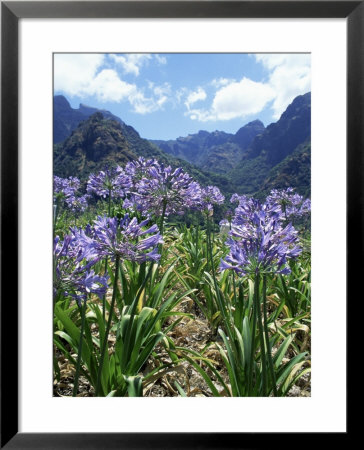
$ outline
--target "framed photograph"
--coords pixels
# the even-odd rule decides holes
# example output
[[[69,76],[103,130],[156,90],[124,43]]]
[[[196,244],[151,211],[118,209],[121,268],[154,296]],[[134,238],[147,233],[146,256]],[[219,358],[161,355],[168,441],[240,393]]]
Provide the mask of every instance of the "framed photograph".
[[[351,247],[361,248],[362,216],[363,72],[363,2],[190,1],[30,2],[1,2],[1,448],[246,448],[263,446],[289,432],[301,437],[348,439],[347,384],[347,304],[359,272]]]

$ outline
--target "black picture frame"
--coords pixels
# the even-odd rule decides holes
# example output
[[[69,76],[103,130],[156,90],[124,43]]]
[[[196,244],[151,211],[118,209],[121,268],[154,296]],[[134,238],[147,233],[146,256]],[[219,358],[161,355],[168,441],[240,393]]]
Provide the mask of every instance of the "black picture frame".
[[[356,264],[358,249],[362,257],[363,199],[364,91],[364,1],[231,1],[84,1],[60,2],[7,1],[1,2],[1,448],[12,449],[142,449],[146,448],[159,449],[212,448],[216,449],[239,448],[264,448],[273,437],[267,433],[173,433],[115,433],[65,433],[18,433],[18,381],[16,375],[18,371],[18,323],[9,323],[9,317],[18,317],[18,273],[12,269],[18,265],[18,134],[18,20],[24,18],[236,18],[347,18],[347,228],[347,305],[355,290],[354,280],[360,276],[362,264]],[[307,444],[310,433],[306,433],[290,444],[297,448]],[[349,436],[349,420],[347,433],[335,433],[335,440],[338,444]],[[326,434],[316,433],[314,438],[316,443],[328,438]],[[274,438],[286,440],[277,433]],[[11,346],[6,340],[11,333]]]

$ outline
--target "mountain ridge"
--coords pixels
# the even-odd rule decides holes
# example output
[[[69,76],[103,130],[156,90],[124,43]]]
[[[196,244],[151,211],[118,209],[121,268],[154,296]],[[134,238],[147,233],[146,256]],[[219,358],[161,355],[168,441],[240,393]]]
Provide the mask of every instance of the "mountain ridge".
[[[273,185],[282,188],[290,186],[295,187],[301,193],[310,194],[310,163],[311,141],[311,93],[309,92],[294,99],[276,123],[270,124],[262,134],[254,138],[242,159],[228,174],[233,184],[239,183],[244,193],[253,194],[258,191],[266,192],[264,186]],[[277,167],[285,167],[286,176],[284,182],[277,170],[273,169]],[[296,175],[307,171],[307,179],[298,181]],[[302,157],[309,152],[309,158]]]
[[[97,112],[101,112],[105,118],[117,121],[122,124],[124,123],[121,119],[113,114],[109,111],[91,107],[81,103],[78,109],[72,108],[68,100],[62,95],[55,95],[53,99],[53,143],[55,144],[63,141],[70,136],[70,135],[77,127],[79,123],[85,120],[93,114]]]
[[[306,195],[310,195],[310,173],[311,97],[310,92],[294,99],[277,122],[264,127],[263,123],[257,119],[239,128],[235,134],[217,130],[213,132],[201,130],[197,133],[167,141],[142,139],[135,129],[110,112],[81,104],[78,109],[73,109],[64,96],[54,96],[54,171],[60,176],[78,175],[85,176],[92,171],[101,170],[103,164],[121,164],[140,156],[159,159],[163,163],[182,167],[203,184],[216,184],[227,196],[231,193],[263,195],[271,188],[296,187],[298,192]],[[56,142],[61,135],[68,135],[64,140]]]
[[[231,169],[232,159],[236,165],[237,160],[241,159],[244,152],[254,137],[263,132],[265,128],[263,124],[260,120],[255,120],[243,126],[234,134],[216,130],[212,132],[201,130],[196,133],[183,137],[179,137],[174,140],[152,140],[150,141],[167,153],[185,160],[204,170],[215,166],[217,173],[224,173]]]

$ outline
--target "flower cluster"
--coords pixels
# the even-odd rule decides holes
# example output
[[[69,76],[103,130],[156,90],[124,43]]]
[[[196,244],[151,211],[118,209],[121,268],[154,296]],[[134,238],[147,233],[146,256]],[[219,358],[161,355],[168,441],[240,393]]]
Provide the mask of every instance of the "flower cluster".
[[[63,205],[70,209],[73,213],[82,212],[87,208],[89,196],[87,194],[80,196],[78,192],[80,188],[80,180],[76,177],[70,177],[67,179],[56,176],[54,178],[54,203],[56,207],[62,205]]]
[[[283,226],[284,215],[278,203],[261,203],[255,199],[239,197],[239,205],[236,209],[229,237],[226,243],[230,251],[225,260],[221,261],[220,270],[231,269],[242,275],[250,273],[278,273],[285,274],[290,272],[288,260],[296,257],[302,252],[298,242],[298,233],[291,224]]]
[[[54,202],[58,199],[64,199],[70,196],[75,195],[76,191],[79,189],[80,183],[79,179],[75,177],[69,177],[68,179],[59,177],[54,175],[53,193],[54,191]]]
[[[158,216],[174,214],[182,214],[188,209],[202,210],[211,215],[213,206],[224,203],[224,197],[216,186],[201,187],[192,177],[181,168],[174,169],[170,166],[166,166],[154,159],[146,159],[140,156],[138,159],[128,162],[125,167],[109,167],[95,174],[90,174],[87,183],[87,194],[83,196],[76,195],[80,185],[80,181],[74,177],[63,179],[55,176],[54,190],[56,198],[64,200],[69,208],[74,212],[86,209],[88,199],[92,194],[105,199],[123,199],[122,207],[130,212],[137,212],[146,218],[151,215]]]
[[[259,213],[264,212],[268,216],[273,218],[279,222],[285,220],[281,209],[278,204],[274,203],[262,203],[255,199],[251,197],[241,196],[239,200],[239,205],[236,207],[233,218],[233,224],[238,225],[243,225],[251,221],[252,217]]]
[[[186,208],[194,206],[200,200],[200,187],[191,177],[180,168],[174,169],[169,166],[166,167],[162,164],[157,163],[151,159],[148,165],[142,165],[138,170],[143,169],[144,174],[135,184],[135,197],[144,213],[151,212],[156,215],[181,214]]]
[[[311,209],[311,203],[309,199],[304,200],[303,196],[295,193],[293,188],[288,188],[284,190],[272,190],[266,200],[267,204],[278,204],[280,207],[284,216],[287,220],[294,217],[301,217],[310,213]]]
[[[242,195],[240,196],[236,193],[234,193],[231,198],[230,201],[231,203],[235,203],[237,202],[240,206],[240,204],[244,204],[251,198],[246,195]]]
[[[158,244],[164,243],[158,229],[157,225],[153,225],[146,229],[142,228],[148,223],[147,219],[138,224],[137,218],[130,219],[127,213],[123,219],[111,218],[106,216],[100,217],[94,221],[94,226],[91,232],[87,233],[82,230],[75,231],[75,235],[82,250],[81,257],[90,261],[94,261],[106,257],[111,257],[112,261],[117,256],[123,259],[139,263],[147,261],[158,261],[160,257],[158,253]]]
[[[86,194],[82,196],[74,196],[70,197],[67,201],[67,205],[70,210],[74,213],[81,212],[85,211],[88,205],[89,194]]]
[[[85,262],[82,256],[83,252],[79,245],[77,238],[73,235],[66,235],[62,242],[57,235],[54,241],[54,248],[53,252],[54,258],[54,278],[53,282],[55,299],[62,295],[66,297],[70,296],[76,300],[79,305],[86,300],[88,294],[92,293],[97,295],[101,298],[105,295],[108,284],[108,276],[98,276],[91,268],[95,261]]]
[[[154,167],[158,167],[159,165],[158,161],[154,159],[146,159],[142,157],[137,158],[139,159],[128,162],[125,167],[125,173],[132,178],[134,184],[144,177],[149,177],[149,169]]]
[[[107,168],[97,174],[90,174],[87,184],[87,193],[95,195],[104,198],[123,198],[132,185],[132,181],[131,176],[127,175],[123,169],[120,166],[116,167]]]
[[[201,189],[200,199],[199,203],[200,207],[201,210],[210,212],[213,208],[213,204],[214,205],[222,204],[224,202],[225,198],[221,193],[218,187],[214,186],[208,186],[206,187]]]

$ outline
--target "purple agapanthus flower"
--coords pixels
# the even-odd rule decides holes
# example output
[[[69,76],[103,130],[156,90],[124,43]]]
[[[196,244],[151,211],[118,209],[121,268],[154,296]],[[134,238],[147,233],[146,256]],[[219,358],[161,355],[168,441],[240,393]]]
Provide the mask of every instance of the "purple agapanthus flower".
[[[83,195],[79,195],[80,184],[80,180],[76,177],[69,177],[68,179],[55,176],[54,179],[54,203],[56,210],[60,206],[66,207],[66,208],[71,210],[73,213],[84,212],[88,205],[88,200],[89,196],[87,194]]]
[[[311,208],[311,204],[309,199],[304,200],[303,196],[300,195],[294,192],[294,188],[289,187],[289,188],[282,190],[278,190],[276,189],[272,190],[266,200],[266,204],[275,204],[279,205],[286,220],[291,219],[295,217],[301,217],[310,213]]]
[[[117,255],[122,259],[140,263],[147,261],[158,261],[160,257],[158,253],[158,244],[164,243],[158,229],[157,225],[153,225],[147,229],[143,228],[147,225],[148,219],[138,223],[136,218],[130,219],[127,214],[123,219],[105,217],[99,217],[95,220],[92,234],[87,235],[83,230],[77,230],[76,235],[79,244],[82,249],[82,257],[92,261],[106,257],[110,257],[113,261]]]
[[[123,201],[123,205],[122,205],[125,210],[127,210],[132,213],[139,212],[144,213],[144,208],[142,203],[140,202],[138,194],[132,193],[134,194],[129,194],[129,196]]]
[[[208,211],[208,212],[212,211],[214,205],[222,204],[224,202],[225,198],[221,193],[218,187],[214,186],[208,186],[201,189],[200,203],[199,205],[201,210]]]
[[[310,214],[311,210],[311,200],[307,198],[302,203],[300,207],[299,215],[302,216]]]
[[[88,205],[89,194],[85,194],[85,195],[77,197],[78,196],[71,196],[68,198],[66,200],[67,205],[70,210],[74,213],[84,212]]]
[[[124,169],[118,166],[119,167],[111,167],[99,172],[98,174],[90,174],[87,184],[87,193],[96,195],[105,199],[110,197],[113,198],[123,198],[126,192],[128,192],[132,185],[132,180],[130,176],[125,173]]]
[[[62,178],[54,175],[53,193],[54,191],[54,204],[60,201],[67,201],[70,197],[74,197],[79,189],[80,185],[80,181],[77,177]]]
[[[230,201],[231,203],[235,203],[237,202],[239,206],[244,204],[250,201],[251,197],[250,197],[246,195],[239,195],[236,193],[234,193],[231,198]]]
[[[53,189],[54,195],[56,195],[60,193],[63,193],[65,188],[68,186],[68,181],[67,179],[56,176],[54,176],[53,185]]]
[[[138,159],[128,162],[125,167],[125,173],[132,178],[134,185],[141,179],[149,176],[149,169],[153,167],[158,167],[159,165],[158,161],[154,159],[146,159],[143,157],[139,157]]]
[[[276,205],[261,204],[256,200],[252,199],[244,205],[239,206],[240,210],[240,214],[236,214],[227,242],[230,251],[225,259],[221,261],[220,270],[231,269],[240,274],[275,273],[285,274],[291,272],[287,263],[289,259],[295,258],[301,253],[301,249],[298,243],[298,233],[290,223],[283,228],[281,212]]]
[[[278,222],[282,222],[284,219],[283,213],[279,205],[275,203],[263,203],[263,204],[256,199],[246,196],[239,196],[239,203],[235,210],[232,222],[235,225],[244,225],[247,223],[251,222],[252,218],[257,214],[265,213],[266,217],[272,218]]]
[[[135,183],[135,192],[140,206],[144,212],[150,212],[156,215],[182,214],[186,208],[192,207],[200,198],[200,186],[191,177],[180,168],[174,169],[170,166],[165,167],[164,165],[155,162],[146,169],[146,174]]]
[[[54,271],[53,286],[55,299],[61,295],[74,298],[80,306],[82,301],[86,301],[88,294],[95,294],[101,298],[105,295],[108,285],[108,276],[98,276],[91,268],[95,261],[84,261],[83,256],[83,252],[79,245],[78,241],[74,235],[66,235],[62,242],[57,235],[54,241]]]

